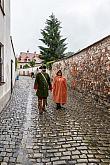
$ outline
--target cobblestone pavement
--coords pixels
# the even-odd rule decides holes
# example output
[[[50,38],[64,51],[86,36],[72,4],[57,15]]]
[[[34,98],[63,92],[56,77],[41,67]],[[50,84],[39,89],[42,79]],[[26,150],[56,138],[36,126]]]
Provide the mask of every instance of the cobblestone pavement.
[[[20,80],[16,82],[16,85],[14,90],[10,101],[1,113],[0,116],[0,161],[1,165],[110,165],[110,117],[109,112],[103,109],[96,108],[93,103],[90,103],[89,100],[83,100],[79,97],[70,97],[68,100],[68,104],[61,110],[56,110],[55,105],[49,97],[48,102],[47,110],[44,114],[39,116],[37,106],[37,99],[35,95],[35,91],[33,89],[33,82],[35,81],[28,77],[20,77]]]

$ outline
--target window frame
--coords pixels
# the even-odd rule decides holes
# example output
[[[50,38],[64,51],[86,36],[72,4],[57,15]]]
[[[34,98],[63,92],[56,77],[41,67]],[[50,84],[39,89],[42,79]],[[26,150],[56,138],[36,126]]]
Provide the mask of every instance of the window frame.
[[[20,69],[23,69],[23,67],[20,63]]]
[[[0,8],[3,14],[4,15],[5,15],[4,8],[4,0],[0,0]]]
[[[0,43],[0,85],[4,84],[4,69],[3,71],[4,63],[4,59],[3,56],[4,58],[3,54],[4,50],[4,46]]]

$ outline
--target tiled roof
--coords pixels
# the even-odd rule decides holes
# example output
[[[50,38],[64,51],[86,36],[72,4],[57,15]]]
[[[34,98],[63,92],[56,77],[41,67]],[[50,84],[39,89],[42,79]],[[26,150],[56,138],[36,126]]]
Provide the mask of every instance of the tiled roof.
[[[39,58],[40,54],[36,54],[36,52],[32,53],[28,52],[21,52],[18,58],[18,63],[21,62],[29,62],[33,60],[35,60],[36,63],[42,63],[42,60]]]

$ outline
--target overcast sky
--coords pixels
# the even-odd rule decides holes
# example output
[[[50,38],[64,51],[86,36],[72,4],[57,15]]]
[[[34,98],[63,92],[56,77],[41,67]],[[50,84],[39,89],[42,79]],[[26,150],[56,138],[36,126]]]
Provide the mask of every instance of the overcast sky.
[[[29,50],[30,52],[34,52],[35,50],[38,54],[40,51],[38,47],[38,46],[43,44],[39,40],[39,38],[42,38],[41,33],[41,29],[44,29],[45,25],[46,19],[48,19],[52,12],[56,16],[61,23],[62,28],[61,31],[64,38],[66,37],[67,38],[66,42],[68,43],[68,48],[66,52],[68,51],[75,52],[93,43],[110,34],[110,0],[11,0],[11,34],[13,38],[14,45],[16,54],[19,54],[20,52]]]

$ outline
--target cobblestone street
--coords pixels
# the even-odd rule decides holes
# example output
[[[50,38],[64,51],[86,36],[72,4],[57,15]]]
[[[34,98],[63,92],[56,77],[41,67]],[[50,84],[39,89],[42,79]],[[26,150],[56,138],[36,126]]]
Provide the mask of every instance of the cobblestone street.
[[[20,80],[17,81],[11,98],[8,104],[3,110],[0,115],[0,164],[3,165],[110,165],[110,115],[108,111],[95,106],[94,103],[89,102],[89,100],[83,100],[79,97],[74,96],[73,98],[71,97],[68,98],[68,104],[64,106],[64,108],[60,110],[55,110],[55,105],[51,99],[51,97],[48,98],[48,105],[46,109],[47,111],[43,113],[44,114],[39,116],[37,106],[37,98],[34,91],[33,86],[34,80],[29,77],[20,77]]]

